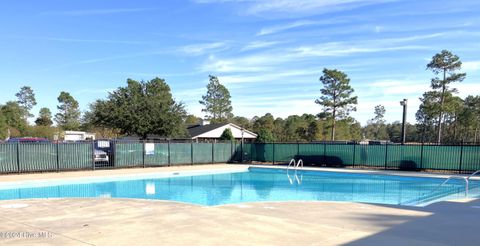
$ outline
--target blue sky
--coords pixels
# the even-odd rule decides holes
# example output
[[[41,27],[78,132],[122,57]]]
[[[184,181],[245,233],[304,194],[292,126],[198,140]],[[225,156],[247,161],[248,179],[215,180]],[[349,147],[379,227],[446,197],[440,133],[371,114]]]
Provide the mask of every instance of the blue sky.
[[[313,101],[320,96],[321,84],[318,80],[324,67],[338,69],[347,73],[358,97],[358,111],[352,114],[362,124],[372,117],[374,105],[381,104],[387,108],[387,121],[401,120],[400,99],[409,98],[408,121],[413,123],[421,94],[428,89],[432,73],[424,69],[433,54],[447,48],[462,58],[467,78],[457,86],[461,97],[480,94],[480,1],[464,1],[324,0],[191,0],[153,1],[91,0],[75,1],[53,0],[34,1],[16,0],[2,0],[0,4],[0,85],[0,103],[15,99],[14,95],[22,85],[29,85],[35,90],[38,104],[33,110],[35,115],[41,107],[49,107],[55,114],[58,96],[61,90],[70,92],[80,103],[82,110],[87,110],[90,102],[107,96],[109,91],[124,85],[127,78],[148,80],[157,76],[166,79],[176,100],[185,102],[188,112],[203,117],[198,101],[205,92],[209,74],[216,75],[230,91],[235,115],[251,117],[269,112],[276,117],[285,117],[292,114],[318,113],[322,108]]]

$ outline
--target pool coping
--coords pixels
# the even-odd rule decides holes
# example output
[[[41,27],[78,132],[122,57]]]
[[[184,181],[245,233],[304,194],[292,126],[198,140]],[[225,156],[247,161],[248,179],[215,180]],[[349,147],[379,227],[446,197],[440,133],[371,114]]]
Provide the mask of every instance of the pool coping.
[[[50,173],[20,174],[16,176],[7,176],[16,181],[4,181],[0,180],[0,190],[30,186],[36,187],[54,184],[67,184],[72,182],[81,183],[92,183],[123,180],[132,180],[146,178],[159,178],[189,176],[194,176],[206,174],[212,174],[238,172],[247,171],[250,167],[255,168],[261,168],[287,170],[295,171],[295,168],[288,168],[287,166],[258,164],[211,164],[213,165],[191,166],[178,166],[168,167],[146,168],[118,169],[95,171],[68,172]],[[446,179],[452,176],[461,177],[467,177],[467,174],[442,174],[418,172],[389,170],[348,169],[321,167],[302,167],[297,170],[360,174],[369,174],[408,177],[431,178]],[[480,176],[472,176],[470,180],[480,181]],[[47,178],[50,176],[58,176],[61,174],[67,174],[67,177],[55,177]],[[15,180],[16,178],[24,180]]]
[[[71,177],[47,179],[39,179],[4,182],[0,181],[0,190],[19,188],[31,188],[49,186],[62,185],[74,183],[76,184],[95,183],[114,181],[136,180],[140,179],[176,177],[197,176],[207,174],[217,174],[243,172],[248,171],[248,166],[243,167],[229,168],[194,170],[188,170],[162,171],[134,173],[130,173],[109,175],[104,175],[88,177]]]
[[[452,176],[463,177],[468,177],[468,174],[442,174],[422,172],[407,171],[385,170],[358,169],[333,168],[325,167],[303,167],[296,170],[315,171],[337,172],[352,173],[374,174],[381,175],[401,176],[412,177],[435,178],[446,179]],[[251,167],[266,168],[283,169],[287,169],[287,166],[271,165],[258,164],[248,165]],[[474,176],[469,179],[473,180],[480,181],[480,176]],[[289,168],[289,170],[295,171],[295,168]]]
[[[290,170],[295,173],[296,168],[289,168],[283,165],[241,164],[211,164],[213,165],[191,166],[178,166],[150,168],[116,169],[96,172],[89,171],[61,173],[21,174],[9,179],[17,177],[22,179],[27,178],[19,181],[0,181],[0,190],[20,188],[30,188],[56,186],[56,185],[97,183],[115,181],[177,177],[196,176],[208,174],[217,174],[245,172],[250,168],[258,168],[284,170]],[[303,167],[296,170],[308,171],[359,174],[382,175],[402,177],[430,178],[445,179],[451,176],[465,177],[469,175],[454,175],[388,170],[380,170],[348,169],[321,167]],[[417,207],[425,207],[440,201],[457,201],[460,199],[476,199],[474,198],[455,198],[449,199],[448,196],[436,199],[415,205],[400,205],[398,206]],[[48,176],[59,176],[66,173],[68,177],[58,177],[48,178]],[[479,181],[480,177],[476,176],[471,178],[472,180]]]

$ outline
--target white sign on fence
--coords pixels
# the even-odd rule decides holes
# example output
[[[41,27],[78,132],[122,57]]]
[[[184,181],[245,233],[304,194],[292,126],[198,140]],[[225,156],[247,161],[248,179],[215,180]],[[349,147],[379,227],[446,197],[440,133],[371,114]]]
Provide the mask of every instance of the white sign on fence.
[[[98,147],[101,148],[110,148],[110,142],[108,141],[98,141],[97,144]]]
[[[154,155],[155,146],[154,143],[145,143],[145,154],[148,155]]]

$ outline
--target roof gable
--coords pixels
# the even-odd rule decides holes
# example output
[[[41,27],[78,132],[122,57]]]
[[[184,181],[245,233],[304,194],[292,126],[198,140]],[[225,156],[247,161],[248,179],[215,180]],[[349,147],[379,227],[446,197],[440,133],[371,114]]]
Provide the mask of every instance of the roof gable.
[[[204,138],[219,138],[225,129],[229,128],[231,129],[233,134],[235,138],[240,138],[239,134],[238,132],[242,130],[242,128],[234,124],[230,123],[222,123],[220,124],[199,125],[188,127],[187,130],[191,138],[194,139],[199,137]],[[245,138],[256,138],[257,136],[256,134],[252,132],[245,129],[243,129],[243,131],[246,135],[245,134]]]

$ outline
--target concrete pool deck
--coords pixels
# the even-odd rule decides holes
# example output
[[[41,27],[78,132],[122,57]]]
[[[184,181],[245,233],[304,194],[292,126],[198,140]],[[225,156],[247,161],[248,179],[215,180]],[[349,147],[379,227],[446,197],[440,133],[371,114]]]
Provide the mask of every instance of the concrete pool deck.
[[[479,241],[477,233],[480,226],[480,199],[439,202],[425,207],[413,207],[378,205],[357,203],[321,202],[266,202],[235,204],[209,207],[166,201],[130,199],[90,198],[76,199],[39,199],[0,201],[0,245],[30,245],[35,244],[52,245],[387,245],[474,245]],[[0,176],[1,183],[43,179],[68,178],[138,174],[143,173],[232,168],[238,168],[238,165],[207,165],[138,169],[127,169],[14,175]]]

